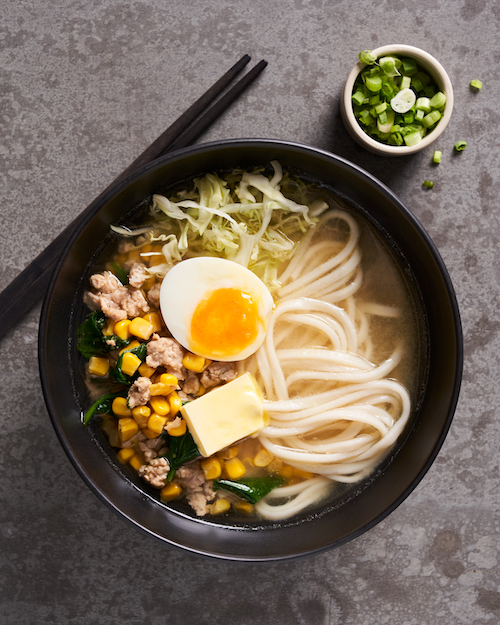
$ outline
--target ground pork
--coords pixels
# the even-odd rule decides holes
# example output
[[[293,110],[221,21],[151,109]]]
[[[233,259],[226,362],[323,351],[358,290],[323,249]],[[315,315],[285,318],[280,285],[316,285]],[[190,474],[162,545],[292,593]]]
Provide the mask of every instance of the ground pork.
[[[129,408],[146,405],[151,397],[150,386],[151,388],[152,383],[150,379],[146,377],[139,377],[131,386],[128,392],[127,404]]]
[[[183,489],[187,501],[198,517],[206,515],[209,511],[207,504],[215,499],[216,494],[213,489],[213,483],[211,480],[207,481],[198,461],[188,465],[184,465],[176,471],[175,478],[179,483]]]
[[[176,416],[172,421],[167,422],[164,429],[168,432],[180,426],[182,422],[182,420],[180,417]]]
[[[200,380],[198,376],[193,371],[188,371],[185,379],[182,385],[182,391],[187,395],[195,395],[199,392],[200,388]]]
[[[97,291],[96,293],[86,292],[85,297],[85,302],[90,308],[101,309],[105,316],[115,321],[139,316],[145,313],[149,312],[150,308],[142,291],[131,286],[123,286],[111,272],[104,272],[100,274],[94,274],[90,279],[91,284]]]
[[[143,442],[139,442],[139,447],[147,463],[148,463],[159,455],[164,445],[165,441],[160,438],[156,438],[154,439],[149,439]]]
[[[90,278],[90,282],[94,289],[98,291],[102,294],[109,294],[113,292],[122,286],[120,282],[116,276],[109,271],[105,271],[105,272],[92,275]]]
[[[213,362],[203,372],[200,379],[201,383],[205,389],[211,388],[235,379],[236,375],[236,368],[234,363],[230,362]]]
[[[160,296],[161,282],[156,282],[149,290],[147,293],[147,297],[149,301],[154,307],[159,308],[160,306]]]
[[[128,278],[129,284],[133,287],[138,289],[142,287],[144,283],[149,276],[146,266],[143,263],[135,262],[131,266],[129,271]]]
[[[168,460],[164,457],[151,459],[147,464],[141,466],[139,470],[139,476],[143,478],[147,482],[156,488],[161,488],[166,485],[167,477],[170,467]]]
[[[153,334],[152,338],[147,346],[147,351],[146,364],[152,368],[156,368],[163,365],[166,369],[167,373],[174,375],[178,380],[182,380],[186,378],[187,373],[182,364],[184,354],[184,350],[178,342],[173,339],[165,337],[161,337],[157,334]]]

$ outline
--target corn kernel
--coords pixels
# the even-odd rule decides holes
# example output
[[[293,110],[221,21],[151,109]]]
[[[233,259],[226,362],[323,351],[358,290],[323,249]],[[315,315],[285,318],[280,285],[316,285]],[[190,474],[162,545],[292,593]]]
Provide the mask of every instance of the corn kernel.
[[[221,498],[222,499],[217,499],[214,503],[208,506],[210,511],[210,515],[217,515],[226,513],[230,508],[230,503],[228,500]]]
[[[167,386],[171,387],[171,391],[176,389],[178,386],[178,380],[175,376],[171,374],[164,373],[160,375],[160,377],[159,382]]]
[[[130,447],[128,448],[123,448],[118,451],[117,456],[120,461],[120,462],[125,463],[129,461],[135,454],[135,451]]]
[[[147,427],[150,431],[155,432],[157,436],[161,434],[167,422],[167,418],[163,416],[159,415],[155,413],[152,413],[148,420]]]
[[[132,409],[132,418],[136,421],[140,428],[146,428],[147,426],[148,419],[151,414],[151,409],[147,406],[137,406]]]
[[[146,292],[150,290],[153,285],[154,285],[156,281],[156,277],[153,275],[151,276],[149,276],[144,282],[142,286],[142,290],[143,288]]]
[[[160,252],[153,252],[149,257],[149,267],[153,267],[162,263],[165,262],[165,258],[163,254]]]
[[[234,480],[239,479],[246,474],[246,469],[244,465],[239,458],[235,457],[224,461],[224,466],[227,474],[229,478]]]
[[[129,251],[127,257],[127,261],[142,262],[141,252],[142,251],[138,249],[134,249]]]
[[[206,480],[210,480],[217,479],[221,476],[222,471],[222,467],[221,463],[219,459],[215,457],[211,457],[201,461],[201,467],[204,473]]]
[[[93,356],[89,359],[88,370],[90,375],[101,377],[105,377],[109,370],[110,364],[107,358],[95,356]]]
[[[182,493],[182,488],[178,482],[172,482],[161,489],[160,494],[160,499],[164,502],[168,502],[173,500],[179,497]]]
[[[254,509],[253,505],[249,502],[245,501],[237,501],[232,504],[233,509],[237,512],[248,515],[252,514]]]
[[[198,391],[196,395],[198,396],[202,396],[206,391],[205,387],[204,387],[200,384],[199,390]]]
[[[280,470],[279,468],[278,474],[286,479],[292,478],[294,474],[294,468],[289,465],[283,465]]]
[[[129,327],[130,334],[146,341],[149,339],[153,332],[153,325],[147,320],[141,317],[136,317],[131,320]]]
[[[128,408],[127,403],[127,399],[124,397],[117,397],[113,399],[112,406],[112,410],[115,415],[119,417],[130,417],[132,413],[130,408]]]
[[[151,440],[154,439],[158,438],[159,434],[155,432],[154,432],[147,427],[145,427],[142,431],[142,432],[146,437],[147,438]]]
[[[151,378],[155,371],[155,368],[151,367],[144,362],[143,362],[138,369],[139,373],[142,377],[146,377]]]
[[[131,352],[128,352],[123,355],[121,367],[122,372],[126,375],[131,376],[135,373],[141,364],[140,358]]]
[[[253,460],[255,466],[260,467],[265,467],[269,465],[273,460],[273,456],[265,449],[261,449],[255,456]]]
[[[156,382],[158,383],[153,383],[150,388],[150,392],[151,396],[165,396],[169,395],[172,391],[172,387],[169,385],[164,384],[160,382]]]
[[[149,400],[149,404],[150,404],[154,412],[161,416],[167,416],[170,412],[170,406],[169,402],[167,398],[163,396],[154,396]]]
[[[266,470],[271,474],[275,474],[279,472],[283,465],[282,461],[276,458],[274,458],[271,463],[267,465]]]
[[[308,471],[307,471],[294,467],[293,472],[294,475],[303,479],[310,479],[313,477],[313,473]]]
[[[113,333],[123,340],[130,338],[131,334],[129,329],[131,322],[129,319],[123,319],[115,322]]]
[[[205,358],[201,356],[196,355],[189,352],[187,352],[184,357],[182,363],[185,368],[196,373],[201,373],[205,366]]]
[[[150,312],[152,313],[147,313],[143,318],[147,321],[152,324],[153,328],[153,332],[160,332],[162,328],[161,318],[159,314],[155,312]]]
[[[176,391],[172,391],[168,396],[168,398],[170,406],[171,415],[174,416],[178,413],[182,406],[182,401],[177,392]]]
[[[182,436],[186,433],[187,429],[187,425],[185,420],[182,419],[180,423],[180,424],[175,427],[171,427],[167,428],[168,433],[170,436],[177,437]]]
[[[140,455],[139,454],[135,454],[129,461],[129,465],[134,469],[138,472],[139,470],[144,463]]]
[[[114,327],[116,322],[112,319],[108,318],[106,320],[105,326],[102,331],[103,335],[106,336],[111,336],[114,332]]]
[[[126,346],[119,351],[119,354],[120,356],[126,352],[130,350],[140,346],[141,344],[139,341],[135,340],[133,340]]]
[[[118,430],[119,436],[121,441],[124,442],[131,439],[137,433],[139,429],[138,425],[134,419],[127,417],[118,419]]]

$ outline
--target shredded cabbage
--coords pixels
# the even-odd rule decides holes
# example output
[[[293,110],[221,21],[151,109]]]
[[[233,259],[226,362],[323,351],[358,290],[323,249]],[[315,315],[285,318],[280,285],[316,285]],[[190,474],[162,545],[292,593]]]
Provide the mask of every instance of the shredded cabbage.
[[[282,191],[284,179],[281,165],[276,161],[271,161],[274,173],[270,179],[260,172],[241,172],[231,185],[216,174],[209,174],[194,180],[193,189],[185,189],[168,198],[161,194],[153,194],[151,210],[155,222],[149,227],[126,231],[121,227],[113,227],[116,232],[126,236],[132,236],[149,231],[149,241],[164,241],[162,251],[166,262],[150,268],[150,272],[161,277],[177,262],[183,259],[189,250],[189,256],[212,254],[232,260],[255,271],[271,289],[278,288],[277,266],[294,253],[297,240],[318,222],[318,218],[328,207],[327,202],[315,200],[310,206],[298,203],[286,197]],[[305,192],[305,184],[293,178],[293,182],[300,191]]]

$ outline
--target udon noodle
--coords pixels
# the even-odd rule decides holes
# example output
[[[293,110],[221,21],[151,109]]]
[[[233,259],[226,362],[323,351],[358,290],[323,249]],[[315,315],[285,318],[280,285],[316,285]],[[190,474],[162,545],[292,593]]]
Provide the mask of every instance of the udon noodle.
[[[277,294],[275,307],[265,342],[253,359],[250,368],[265,391],[265,409],[270,417],[270,423],[259,435],[260,441],[271,454],[291,465],[319,476],[289,487],[278,488],[256,505],[259,515],[269,519],[286,518],[318,500],[328,492],[332,481],[347,483],[358,482],[372,472],[403,431],[410,414],[410,396],[402,384],[388,377],[400,361],[402,351],[398,346],[391,355],[378,365],[370,361],[374,347],[369,332],[371,315],[394,317],[400,313],[395,307],[357,302],[356,295],[363,281],[358,225],[351,215],[336,208],[324,214],[316,228],[312,229],[301,242],[299,250],[280,277],[282,286]],[[339,222],[349,230],[345,242],[323,236],[328,227],[338,230]]]

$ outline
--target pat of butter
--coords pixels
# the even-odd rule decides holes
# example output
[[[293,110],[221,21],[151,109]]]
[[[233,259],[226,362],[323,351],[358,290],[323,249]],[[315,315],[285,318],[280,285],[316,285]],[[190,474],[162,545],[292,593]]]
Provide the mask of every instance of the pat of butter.
[[[259,387],[251,374],[246,373],[184,405],[181,410],[190,432],[201,454],[207,457],[239,440],[255,433],[264,427],[263,397]]]

